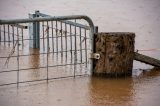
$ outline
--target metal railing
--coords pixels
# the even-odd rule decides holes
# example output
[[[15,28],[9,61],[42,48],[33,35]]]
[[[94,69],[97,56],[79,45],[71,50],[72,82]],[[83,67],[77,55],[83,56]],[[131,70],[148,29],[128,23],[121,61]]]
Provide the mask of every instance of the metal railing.
[[[93,53],[93,49],[94,25],[92,21],[89,17],[81,15],[53,17],[49,16],[45,17],[38,17],[41,16],[45,16],[42,13],[36,12],[37,17],[28,19],[3,20],[0,20],[0,64],[1,62],[0,69],[0,86],[15,84],[30,82],[40,81],[63,78],[71,77],[80,76],[88,74],[86,71],[89,65],[89,70],[92,71],[93,64],[92,60],[88,59],[88,53]],[[30,37],[38,33],[31,30],[34,30],[29,25],[40,25],[34,28],[39,28],[38,32],[39,38]],[[36,48],[31,48],[30,43],[34,44],[34,41],[36,41],[39,40],[39,47],[35,49]],[[34,75],[34,73],[41,73],[38,78],[33,76],[30,80],[24,80],[28,78],[27,75]],[[88,22],[89,26],[82,24],[86,22],[83,22],[81,24],[77,23],[82,21],[82,19]],[[24,75],[24,73],[32,73],[30,74]],[[55,72],[61,72],[58,74]],[[7,78],[4,76],[8,76]]]

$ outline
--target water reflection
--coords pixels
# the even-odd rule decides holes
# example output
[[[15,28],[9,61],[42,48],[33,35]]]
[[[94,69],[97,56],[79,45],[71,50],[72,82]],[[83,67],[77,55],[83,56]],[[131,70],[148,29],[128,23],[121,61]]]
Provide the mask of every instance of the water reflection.
[[[114,79],[100,78],[94,77],[92,78],[91,79],[91,84],[89,86],[90,98],[91,106],[99,106],[99,105],[103,106],[104,104],[104,106],[109,105],[116,105],[114,104],[121,105],[119,104],[127,105],[131,105],[130,102],[132,99],[134,92],[133,86],[133,82],[132,78],[126,78]]]
[[[31,49],[30,47],[30,54],[35,54],[37,55],[33,55],[29,56],[29,66],[32,68],[39,68],[40,64],[40,60],[39,49]],[[39,78],[40,76],[40,72],[39,71],[41,70],[35,69],[29,71],[31,71],[31,77],[34,78]]]
[[[146,71],[144,71],[143,75],[147,77],[149,76],[150,77],[160,76],[160,68],[153,68],[153,69]]]
[[[29,59],[29,65],[33,68],[39,68],[40,62],[40,60],[39,49],[30,49],[30,54],[37,54],[35,55],[31,55]]]

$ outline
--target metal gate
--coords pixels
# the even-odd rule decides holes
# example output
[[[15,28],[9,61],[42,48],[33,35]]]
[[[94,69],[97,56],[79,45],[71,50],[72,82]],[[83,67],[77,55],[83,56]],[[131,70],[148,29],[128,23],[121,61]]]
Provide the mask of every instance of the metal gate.
[[[56,17],[48,16],[37,11],[36,10],[35,14],[29,14],[30,18],[28,19],[4,20],[0,20],[0,86],[15,84],[31,82],[40,81],[48,81],[52,79],[56,79],[63,78],[79,76],[88,75],[91,73],[93,63],[91,59],[88,59],[88,54],[93,52],[93,40],[94,26],[92,21],[89,17],[80,15],[74,16],[64,16]]]

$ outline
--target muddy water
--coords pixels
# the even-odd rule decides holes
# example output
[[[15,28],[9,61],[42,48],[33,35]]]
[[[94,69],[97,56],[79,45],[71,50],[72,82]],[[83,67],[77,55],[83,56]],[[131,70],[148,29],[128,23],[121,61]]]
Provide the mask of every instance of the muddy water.
[[[56,106],[99,106],[114,105],[118,105],[149,106],[159,106],[160,102],[160,88],[159,90],[160,84],[160,71],[144,71],[138,69],[147,69],[152,68],[151,66],[139,63],[140,62],[134,62],[134,69],[132,78],[111,79],[105,78],[78,77],[74,79],[69,79],[55,80],[48,83],[42,82],[39,84],[22,84],[17,90],[17,86],[6,86],[0,88],[0,105],[5,106],[13,106],[11,105],[24,106],[31,105],[36,106],[43,105]],[[142,49],[146,50],[151,49],[158,49],[153,51],[138,51],[141,53],[160,59],[160,51],[157,50],[160,49],[160,39],[159,35],[160,19],[160,0],[122,0],[124,1],[112,0],[108,1],[102,0],[60,0],[56,1],[48,0],[6,0],[0,0],[0,18],[6,19],[15,18],[24,18],[28,17],[29,12],[33,13],[35,10],[39,10],[44,13],[57,16],[62,15],[69,15],[84,14],[89,16],[93,20],[94,24],[99,26],[99,31],[106,32],[136,32],[136,40],[135,49]],[[25,67],[25,64],[32,63],[31,66],[34,67],[39,67],[39,65],[44,65],[43,60],[46,57],[36,56],[31,56],[28,58],[24,59],[22,67]],[[24,79],[31,78],[41,78],[46,77],[43,72],[33,71],[26,76],[22,75]],[[0,47],[0,54],[7,55],[9,50],[1,46]],[[13,60],[10,64],[12,69],[15,68]],[[9,76],[16,76],[16,73],[13,73]],[[59,70],[66,67],[61,67],[56,70]],[[69,71],[74,67],[68,67]],[[15,80],[16,78],[12,78],[9,80]],[[60,73],[63,74],[67,71]],[[0,80],[3,81],[4,78]]]
[[[141,77],[132,78],[118,79],[95,78],[83,77],[74,79],[56,80],[48,83],[35,84],[34,86],[33,84],[19,87],[18,89],[15,87],[9,87],[1,88],[0,93],[0,102],[2,106],[9,106],[13,105],[24,106],[40,106],[38,105],[45,106],[43,105],[52,106],[102,106],[111,105],[142,106],[159,106],[159,100],[160,96],[159,89],[160,84],[159,83],[160,79],[159,77],[160,73],[158,72],[153,72]]]

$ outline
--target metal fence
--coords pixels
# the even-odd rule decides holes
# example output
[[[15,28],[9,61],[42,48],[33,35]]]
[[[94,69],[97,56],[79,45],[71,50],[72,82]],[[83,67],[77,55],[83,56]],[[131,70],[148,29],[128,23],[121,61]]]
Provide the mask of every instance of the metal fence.
[[[37,11],[36,10],[35,14],[31,14],[29,19],[5,20],[0,20],[0,86],[15,84],[31,82],[40,81],[47,81],[53,79],[72,77],[85,75],[89,75],[92,69],[93,64],[92,60],[88,59],[88,53],[93,53],[93,40],[94,26],[92,21],[89,17],[85,16],[66,16],[56,17],[48,16]]]

